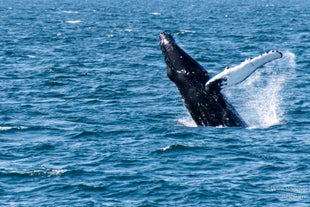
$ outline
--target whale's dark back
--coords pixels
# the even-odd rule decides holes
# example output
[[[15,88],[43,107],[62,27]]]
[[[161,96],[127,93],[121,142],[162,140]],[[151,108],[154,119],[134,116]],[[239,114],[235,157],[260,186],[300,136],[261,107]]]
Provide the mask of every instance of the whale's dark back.
[[[187,109],[198,126],[234,126],[245,127],[246,125],[232,105],[228,103],[228,102],[222,93],[221,93],[219,88],[205,88],[205,84],[210,78],[208,72],[196,61],[177,45],[172,36],[168,34],[162,33],[160,35],[160,44],[167,66],[167,74],[170,80],[174,82],[179,90]]]

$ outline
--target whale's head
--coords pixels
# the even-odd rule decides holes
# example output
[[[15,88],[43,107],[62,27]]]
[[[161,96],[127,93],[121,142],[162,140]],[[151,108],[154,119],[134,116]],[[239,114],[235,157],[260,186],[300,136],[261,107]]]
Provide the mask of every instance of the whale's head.
[[[191,57],[183,50],[179,47],[172,36],[171,34],[161,33],[159,36],[160,46],[167,65],[167,74],[170,80],[172,81],[179,87],[186,85],[188,85],[183,83],[187,83],[191,85],[196,85],[199,87],[204,87],[204,84],[209,80],[209,76],[206,70],[196,61]]]

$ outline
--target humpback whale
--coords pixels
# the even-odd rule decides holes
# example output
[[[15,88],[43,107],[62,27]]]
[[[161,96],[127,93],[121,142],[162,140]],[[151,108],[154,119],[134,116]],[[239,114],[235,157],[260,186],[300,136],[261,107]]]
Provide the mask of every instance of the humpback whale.
[[[240,83],[250,76],[259,67],[269,62],[282,57],[282,53],[276,50],[272,50],[252,59],[248,59],[241,63],[241,64],[231,68],[226,68],[220,73],[213,77],[210,77],[209,73],[196,61],[179,46],[171,35],[166,33],[160,33],[159,38],[160,45],[167,67],[167,75],[171,81],[175,83],[182,97],[184,103],[195,123],[199,126],[212,126],[235,127],[246,127],[247,125],[235,109],[227,100],[223,93],[221,93],[221,89]]]

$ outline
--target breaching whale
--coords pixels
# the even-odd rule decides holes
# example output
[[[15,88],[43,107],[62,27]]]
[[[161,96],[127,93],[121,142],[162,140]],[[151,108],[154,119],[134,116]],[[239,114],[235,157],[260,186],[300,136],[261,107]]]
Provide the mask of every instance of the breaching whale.
[[[167,74],[170,80],[175,83],[181,95],[185,105],[194,121],[199,126],[218,126],[229,127],[233,126],[238,127],[245,127],[247,126],[245,122],[240,116],[233,106],[228,102],[226,98],[221,92],[223,88],[240,83],[252,74],[259,67],[269,62],[282,57],[282,53],[276,50],[272,50],[252,59],[248,59],[241,63],[241,64],[231,68],[225,68],[224,71],[211,78],[207,71],[196,61],[183,50],[175,41],[171,34],[161,33],[159,36],[160,45],[167,67]]]

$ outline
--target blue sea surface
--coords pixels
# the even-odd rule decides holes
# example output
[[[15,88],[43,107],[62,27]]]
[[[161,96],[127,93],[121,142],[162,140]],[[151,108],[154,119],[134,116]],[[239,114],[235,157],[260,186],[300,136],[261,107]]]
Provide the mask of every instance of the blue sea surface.
[[[162,1],[124,0],[53,0],[0,0],[0,206],[273,206],[310,206],[310,20],[310,0],[248,0],[207,1],[197,0]],[[283,58],[267,64],[238,86],[227,88],[223,92],[248,124],[249,128],[207,127],[197,127],[191,119],[174,84],[167,77],[165,63],[158,44],[158,34],[164,31],[172,34],[181,46],[213,75],[219,73],[227,66],[237,65],[247,58],[252,58],[272,49],[283,51]]]

